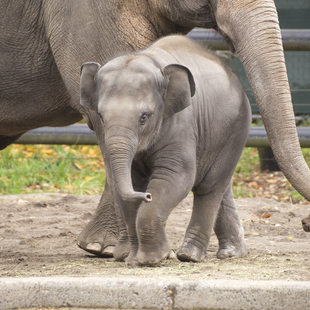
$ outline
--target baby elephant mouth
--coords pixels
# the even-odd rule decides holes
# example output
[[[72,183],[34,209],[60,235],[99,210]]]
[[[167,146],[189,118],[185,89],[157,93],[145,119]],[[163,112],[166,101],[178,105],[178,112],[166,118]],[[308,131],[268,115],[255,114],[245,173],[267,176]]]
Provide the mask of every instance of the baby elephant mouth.
[[[147,202],[151,202],[152,200],[152,195],[150,193],[146,193],[145,201]]]

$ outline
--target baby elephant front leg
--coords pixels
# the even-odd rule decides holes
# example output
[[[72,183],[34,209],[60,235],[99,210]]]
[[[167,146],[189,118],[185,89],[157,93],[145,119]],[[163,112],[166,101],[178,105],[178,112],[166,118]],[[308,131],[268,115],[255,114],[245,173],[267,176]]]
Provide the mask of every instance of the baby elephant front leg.
[[[163,259],[167,257],[169,252],[169,248],[166,237],[165,232],[165,224],[166,220],[162,218],[156,209],[158,207],[153,204],[147,205],[143,203],[140,208],[138,217],[137,221],[137,225],[138,243],[139,243],[137,255],[137,260],[140,265],[154,265],[158,263]]]
[[[148,191],[152,194],[153,198],[151,203],[142,203],[138,211],[136,223],[139,247],[138,245],[137,260],[141,265],[153,265],[158,263],[169,255],[169,248],[165,232],[166,221],[173,208],[183,199],[185,194],[180,192],[180,188],[176,187],[177,181],[173,184],[169,182],[161,180],[152,180],[149,185]]]

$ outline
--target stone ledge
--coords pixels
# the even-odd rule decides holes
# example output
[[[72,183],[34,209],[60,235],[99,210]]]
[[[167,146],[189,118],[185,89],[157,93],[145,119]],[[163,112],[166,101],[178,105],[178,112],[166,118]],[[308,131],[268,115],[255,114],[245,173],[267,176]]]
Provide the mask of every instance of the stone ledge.
[[[124,277],[37,277],[33,278],[0,278],[0,309],[47,307],[73,307],[96,308],[131,309],[243,309],[310,309],[310,281],[250,281],[228,280],[183,280],[173,277],[148,278]]]

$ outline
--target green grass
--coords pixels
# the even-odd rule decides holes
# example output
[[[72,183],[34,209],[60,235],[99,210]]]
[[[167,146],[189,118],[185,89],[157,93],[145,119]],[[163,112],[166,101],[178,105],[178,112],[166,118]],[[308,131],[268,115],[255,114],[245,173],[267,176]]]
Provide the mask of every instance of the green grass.
[[[28,193],[59,192],[77,194],[101,194],[104,188],[105,176],[104,163],[98,146],[61,146],[55,145],[51,146],[47,145],[12,145],[0,152],[0,194],[17,194]],[[253,148],[245,148],[236,169],[233,181],[234,194],[236,198],[241,197],[264,197],[264,196],[286,201],[299,201],[303,199],[291,186],[281,174],[267,173],[269,172],[261,173],[259,169],[259,159],[257,149]],[[303,149],[303,153],[307,162],[310,163],[310,149]],[[276,179],[277,185],[276,192],[270,194],[268,191],[274,188],[272,179]]]
[[[77,194],[93,194],[100,193],[104,187],[105,175],[104,167],[98,146],[75,146],[71,147],[67,146],[22,146],[12,145],[0,153],[0,194],[14,194],[44,192],[65,192]]]
[[[233,181],[233,190],[235,198],[242,197],[255,197],[255,194],[246,187],[244,181],[250,179],[254,171],[259,170],[259,157],[257,149],[253,148],[244,148],[244,149],[238,164],[235,170]]]

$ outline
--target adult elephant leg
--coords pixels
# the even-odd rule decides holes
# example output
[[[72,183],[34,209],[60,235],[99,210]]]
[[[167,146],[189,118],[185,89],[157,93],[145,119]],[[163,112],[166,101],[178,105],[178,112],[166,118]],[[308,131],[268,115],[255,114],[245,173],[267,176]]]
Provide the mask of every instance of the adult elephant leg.
[[[108,166],[106,166],[106,181],[105,188],[97,208],[89,223],[85,227],[78,238],[78,246],[86,251],[99,256],[112,257],[115,246],[120,238],[120,240],[124,240],[127,238],[127,234],[125,226],[120,216],[117,216],[115,210],[113,192],[108,181]],[[98,143],[103,151],[104,139],[102,123],[97,112],[89,108],[84,108],[83,116],[87,119],[88,124],[96,133]]]
[[[108,184],[106,183],[105,188],[96,211],[92,218],[86,226],[81,233],[78,238],[78,246],[84,250],[95,255],[106,257],[112,257],[114,248],[118,240],[119,230],[119,224],[116,218],[113,196]]]
[[[6,148],[7,146],[11,144],[19,138],[22,134],[18,134],[20,135],[12,136],[8,136],[0,135],[0,150],[2,150]]]
[[[233,197],[232,188],[232,184],[230,183],[223,197],[220,208],[214,228],[216,234],[219,241],[219,249],[217,255],[218,258],[222,259],[235,256],[240,257],[246,256],[247,251],[244,239],[244,230],[241,223],[240,219],[236,211],[235,204]]]
[[[277,12],[273,0],[236,0],[232,1],[220,0],[211,0],[218,28],[229,38],[237,54],[242,62],[255,95],[256,101],[263,119],[270,142],[276,159],[281,169],[294,187],[306,198],[310,201],[310,171],[304,159],[299,145],[286,69]]]
[[[310,232],[310,215],[309,213],[308,217],[304,218],[302,221],[302,223],[304,231],[309,232]]]

